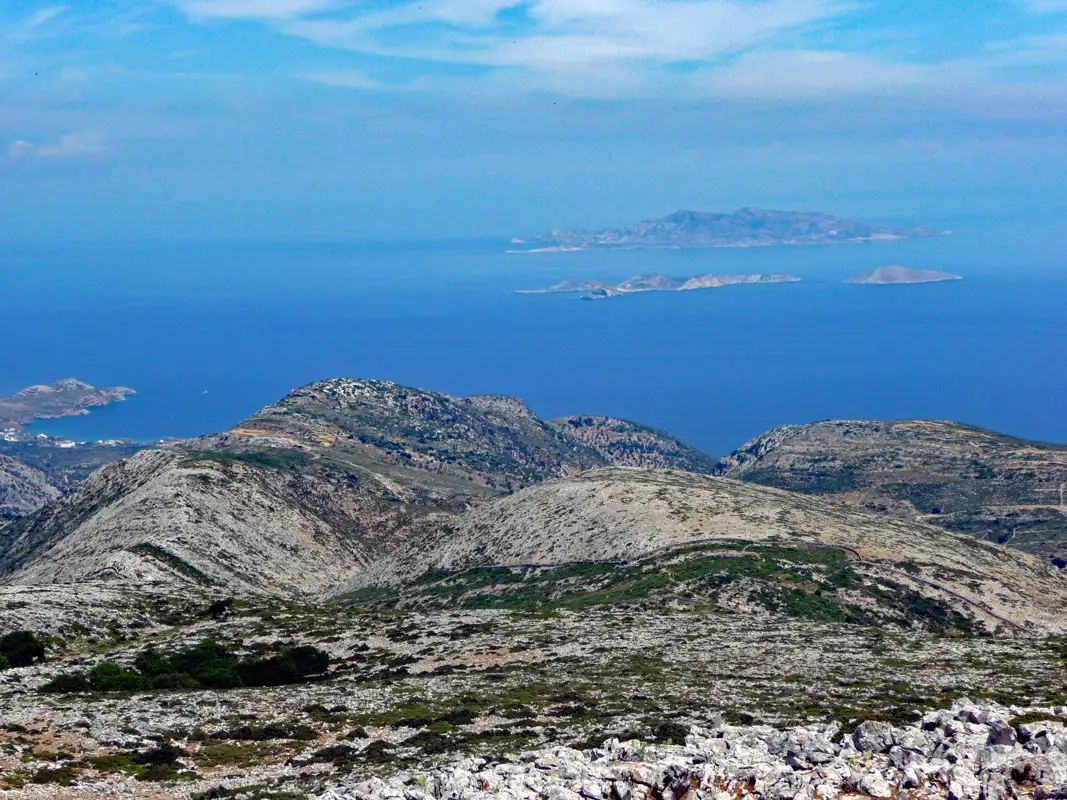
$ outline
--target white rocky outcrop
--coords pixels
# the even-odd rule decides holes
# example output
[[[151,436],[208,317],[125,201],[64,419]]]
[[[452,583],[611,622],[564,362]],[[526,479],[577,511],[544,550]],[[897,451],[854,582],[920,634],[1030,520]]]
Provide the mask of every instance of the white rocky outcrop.
[[[1067,708],[1046,709],[1048,720],[1011,725],[1018,710],[961,700],[947,710],[929,712],[916,724],[899,727],[876,721],[863,722],[847,734],[836,724],[816,724],[784,730],[763,726],[729,726],[716,719],[692,729],[683,746],[608,739],[601,748],[588,751],[556,746],[506,763],[491,763],[476,757],[430,770],[401,772],[386,780],[377,778],[331,788],[316,796],[318,800],[644,800],[735,800],[754,796],[769,800],[857,797],[968,800],[1001,800],[1014,797],[1032,797],[1039,800],[1067,797],[1067,733],[1062,722]]]

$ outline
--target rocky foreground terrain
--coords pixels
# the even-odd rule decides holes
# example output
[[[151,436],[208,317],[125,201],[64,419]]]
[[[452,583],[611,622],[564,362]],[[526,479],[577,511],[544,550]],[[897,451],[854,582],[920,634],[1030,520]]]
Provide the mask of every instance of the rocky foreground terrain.
[[[889,421],[835,420],[806,425],[778,427],[754,439],[723,460],[716,470],[716,474],[799,492],[826,496],[890,516],[913,519],[1053,559],[1061,566],[1067,563],[1067,446],[1028,441],[958,423],[919,420]]]
[[[662,431],[607,417],[536,418],[519,400],[493,395],[459,398],[382,382],[339,379],[306,386],[224,433],[163,446],[106,466],[32,514],[0,526],[0,797],[466,800],[482,796],[552,800],[671,800],[717,798],[945,797],[960,800],[1067,797],[1067,577],[1046,551],[965,526],[1002,509],[1041,514],[1061,476],[1066,448],[1024,442],[949,423],[834,422],[776,429],[717,463]]]
[[[845,625],[776,615],[712,614],[682,606],[649,613],[636,607],[535,612],[493,610],[366,612],[344,606],[239,600],[227,605],[210,593],[147,587],[132,594],[112,585],[89,584],[74,590],[4,589],[2,625],[23,628],[51,619],[56,633],[45,663],[0,673],[0,796],[15,798],[175,797],[226,798],[522,796],[647,797],[688,789],[706,796],[848,796],[1022,797],[1067,781],[1063,736],[1064,665],[1061,640],[936,634],[892,626]],[[256,688],[48,693],[48,680],[105,662],[129,665],[150,647],[167,653],[209,638],[242,651],[271,653],[292,643],[317,645],[332,654],[329,672],[304,684]]]
[[[779,799],[832,797],[996,799],[1024,795],[1032,791],[1036,799],[1060,797],[1063,777],[1067,777],[1067,735],[1063,723],[1066,708],[1048,710],[1022,722],[1015,709],[959,702],[950,709],[926,713],[917,724],[896,727],[884,722],[865,721],[843,736],[839,725],[814,725],[787,729],[723,724],[718,717],[690,729],[682,744],[668,745],[613,738],[587,751],[562,746],[530,753],[516,762],[494,763],[479,757],[427,772],[406,770],[387,781],[374,778],[349,786],[334,787],[321,795],[322,800],[369,800],[373,798],[443,798],[471,796],[530,798],[684,797],[718,799],[753,797]]]

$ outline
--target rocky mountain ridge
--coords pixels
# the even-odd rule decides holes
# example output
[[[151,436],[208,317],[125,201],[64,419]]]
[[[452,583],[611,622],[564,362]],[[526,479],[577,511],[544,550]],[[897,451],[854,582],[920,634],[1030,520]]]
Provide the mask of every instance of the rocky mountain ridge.
[[[545,423],[517,399],[491,394],[460,398],[379,381],[335,379],[300,388],[227,432],[148,451],[94,473],[67,496],[0,531],[0,573],[10,585],[45,585],[109,577],[302,598],[345,595],[348,602],[469,607],[515,603],[527,607],[636,602],[643,606],[684,602],[720,612],[783,613],[842,621],[1037,633],[1059,632],[1067,598],[1067,581],[1051,566],[916,522],[900,520],[805,495],[755,487],[747,471],[731,472],[762,446],[753,445],[716,467],[710,458],[659,430],[607,417],[572,417]],[[717,470],[742,482],[700,476]],[[806,465],[801,476],[819,475]]]
[[[225,433],[145,452],[97,471],[63,498],[0,532],[0,576],[13,585],[72,582],[105,576],[141,581],[166,581],[292,596],[319,595],[348,579],[406,536],[436,528],[442,519],[524,485],[610,463],[711,466],[711,460],[665,433],[619,421],[607,442],[587,443],[568,425],[557,426],[538,419],[519,399],[493,395],[457,398],[383,382],[338,379],[305,386]]]
[[[548,423],[566,435],[595,450],[603,458],[604,463],[618,466],[681,470],[688,472],[710,474],[715,470],[717,462],[714,458],[665,432],[645,425],[613,417],[582,415],[573,415],[548,421]]]
[[[803,425],[781,426],[755,438],[721,461],[716,474],[803,493],[824,495],[886,515],[910,519],[1006,545],[1067,564],[1067,446],[1028,441],[963,424],[928,420],[875,421],[867,420],[833,420]]]
[[[290,457],[283,451],[272,457],[177,447],[147,451],[97,471],[63,499],[1,531],[0,569],[9,585],[43,585],[105,578],[221,587],[228,592],[264,592],[296,597],[323,593],[383,552],[387,539],[401,530],[417,529],[427,516],[455,511],[455,496],[418,486],[409,486],[340,464]]]

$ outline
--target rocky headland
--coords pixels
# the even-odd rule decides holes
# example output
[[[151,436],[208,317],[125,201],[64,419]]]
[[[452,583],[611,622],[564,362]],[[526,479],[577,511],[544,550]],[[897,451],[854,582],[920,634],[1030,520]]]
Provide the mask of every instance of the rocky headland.
[[[67,378],[48,384],[37,385],[26,388],[9,397],[0,397],[0,428],[19,428],[36,420],[88,414],[89,409],[123,401],[135,391],[126,387],[113,387],[100,389],[72,378]]]

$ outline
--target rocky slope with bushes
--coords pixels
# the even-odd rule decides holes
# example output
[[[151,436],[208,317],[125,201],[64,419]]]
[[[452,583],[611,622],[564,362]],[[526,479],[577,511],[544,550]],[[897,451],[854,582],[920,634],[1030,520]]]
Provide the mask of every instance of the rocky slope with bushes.
[[[377,381],[337,379],[301,388],[227,432],[147,451],[97,471],[60,500],[0,532],[0,574],[7,583],[44,584],[105,576],[142,581],[166,581],[296,596],[319,595],[346,581],[407,537],[438,530],[442,520],[525,485],[615,462],[708,468],[708,458],[666,434],[619,420],[595,442],[571,433],[575,426],[549,424],[536,417],[519,399],[493,395],[458,398]]]
[[[836,420],[776,428],[752,440],[721,461],[717,474],[797,492],[824,495],[886,515],[913,519],[1057,560],[1060,566],[1067,565],[1067,446],[1029,441],[958,423],[922,420],[886,421]]]
[[[60,491],[52,484],[44,473],[12,457],[0,455],[0,525],[7,519],[18,518],[33,512],[60,496]]]
[[[672,469],[709,474],[714,471],[717,462],[705,453],[689,445],[680,439],[658,429],[621,419],[605,416],[574,415],[552,420],[550,424],[567,437],[574,439],[597,452],[605,464],[618,466]]]
[[[908,625],[938,624],[1010,632],[1067,633],[1067,581],[1058,569],[1038,559],[925,525],[882,517],[867,511],[813,497],[725,479],[680,472],[614,468],[590,471],[572,478],[544,483],[482,506],[449,523],[449,532],[413,537],[357,575],[349,589],[371,598],[375,587],[394,587],[418,605],[423,594],[476,598],[474,607],[490,606],[516,593],[543,592],[545,601],[639,603],[674,601],[721,611],[781,612],[795,606],[797,614],[881,624],[896,617]]]

